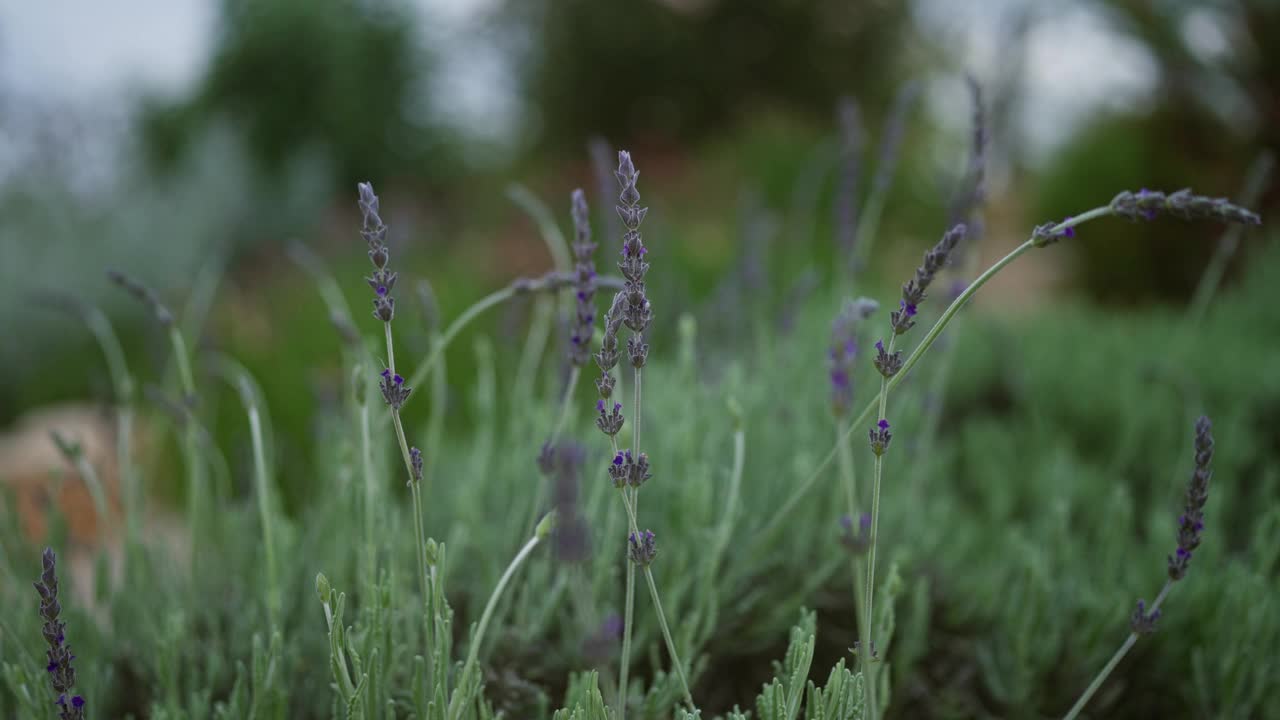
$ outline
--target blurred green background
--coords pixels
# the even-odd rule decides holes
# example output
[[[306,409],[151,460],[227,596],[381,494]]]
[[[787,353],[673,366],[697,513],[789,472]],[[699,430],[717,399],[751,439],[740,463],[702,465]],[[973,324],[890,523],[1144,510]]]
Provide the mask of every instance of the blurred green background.
[[[378,189],[402,280],[429,279],[444,319],[517,276],[541,274],[551,263],[533,222],[508,197],[510,182],[523,183],[567,224],[569,189],[587,188],[605,257],[619,248],[593,165],[592,148],[630,148],[642,172],[648,242],[663,262],[652,283],[666,310],[654,333],[671,339],[678,311],[698,316],[701,343],[729,354],[744,336],[743,287],[755,299],[751,313],[779,313],[811,283],[844,283],[834,243],[840,98],[856,99],[865,133],[860,188],[868,187],[896,94],[909,82],[918,86],[868,281],[885,297],[947,223],[948,203],[964,178],[971,132],[966,72],[980,83],[988,107],[987,233],[980,251],[988,263],[1039,223],[1106,203],[1119,189],[1192,187],[1203,194],[1237,196],[1260,153],[1280,148],[1280,45],[1280,3],[1117,0],[1079,3],[795,0],[227,0],[182,6],[140,2],[106,10],[13,2],[0,14],[0,429],[51,403],[109,403],[110,383],[92,340],[79,323],[41,299],[52,290],[104,308],[123,335],[138,376],[156,376],[168,358],[165,338],[138,304],[107,283],[104,270],[118,267],[151,286],[181,314],[200,346],[240,358],[262,385],[270,407],[286,509],[300,511],[317,461],[318,418],[342,394],[340,340],[309,277],[289,258],[289,243],[301,242],[328,262],[360,321],[368,321],[354,183],[368,179]],[[1221,230],[1211,224],[1096,224],[993,285],[975,311],[1007,315],[1063,303],[1102,314],[1169,313],[1187,304]],[[490,315],[472,332],[495,333],[499,371],[513,367],[529,308],[517,303]],[[243,419],[229,392],[208,396],[211,431],[227,446],[244,448]],[[450,398],[470,397],[473,345],[464,335],[449,355]],[[430,324],[403,292],[402,348],[417,355],[426,347]],[[1266,242],[1258,232],[1247,234],[1225,277],[1231,286]],[[998,412],[1007,400],[972,389],[961,363],[960,399]],[[447,405],[449,433],[465,436],[474,409],[462,399]],[[1273,309],[1280,294],[1256,282],[1250,297]],[[1269,186],[1256,206],[1267,221],[1280,195]],[[247,494],[247,461],[240,456],[232,470]]]

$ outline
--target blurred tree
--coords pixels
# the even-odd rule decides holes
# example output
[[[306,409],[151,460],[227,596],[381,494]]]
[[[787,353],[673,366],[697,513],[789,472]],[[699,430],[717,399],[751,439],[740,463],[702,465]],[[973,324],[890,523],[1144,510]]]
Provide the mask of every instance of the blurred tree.
[[[1242,0],[1211,3],[1181,0],[1154,3],[1147,0],[1105,0],[1099,4],[1113,28],[1142,44],[1155,64],[1154,90],[1146,107],[1123,116],[1103,116],[1086,126],[1065,146],[1041,181],[1036,216],[1051,217],[1107,201],[1099,193],[1144,187],[1173,190],[1189,185],[1206,194],[1233,196],[1239,193],[1250,164],[1264,148],[1280,149],[1280,48],[1265,39],[1280,32],[1280,3]],[[1110,225],[1086,230],[1078,243],[1082,279],[1092,294],[1116,300],[1189,297],[1212,250],[1217,233],[1213,228],[1173,223],[1131,225]],[[1259,204],[1259,210],[1276,207],[1277,195],[1275,182]]]
[[[825,0],[508,0],[503,10],[507,22],[532,29],[531,57],[521,65],[528,94],[541,117],[541,144],[576,148],[590,135],[598,132],[618,141],[652,140],[691,140],[725,129],[753,109],[770,105],[804,111],[826,126],[838,95],[854,94],[869,107],[884,107],[897,78],[895,65],[902,57],[902,36],[908,16],[906,3],[873,1]]]
[[[415,16],[402,0],[223,0],[220,31],[208,72],[193,96],[176,104],[153,103],[143,111],[142,126],[149,154],[156,167],[171,168],[210,121],[223,119],[242,135],[260,168],[274,175],[301,152],[318,149],[332,163],[335,179],[343,183],[404,172],[442,176],[447,166],[438,156],[440,131],[429,124],[424,99],[431,58],[414,37]],[[433,150],[432,163],[422,162],[427,149]]]

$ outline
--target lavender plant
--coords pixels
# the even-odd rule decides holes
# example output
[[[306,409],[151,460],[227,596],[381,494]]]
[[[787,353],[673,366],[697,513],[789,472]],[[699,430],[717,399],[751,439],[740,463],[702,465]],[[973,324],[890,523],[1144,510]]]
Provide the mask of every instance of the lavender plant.
[[[890,317],[891,334],[873,356],[882,378],[858,414],[859,328],[873,303],[849,303],[835,322],[800,309],[785,343],[764,331],[750,354],[699,342],[691,315],[680,318],[676,358],[647,354],[655,334],[636,170],[625,153],[619,160],[622,279],[594,276],[585,196],[574,193],[574,265],[513,281],[442,328],[430,325],[420,381],[405,378],[391,344],[396,281],[373,188],[360,188],[376,318],[382,323],[387,362],[380,368],[316,259],[301,260],[316,279],[341,343],[340,370],[316,368],[324,410],[315,416],[317,477],[294,525],[273,497],[275,454],[291,451],[266,414],[266,395],[235,362],[202,354],[200,365],[231,381],[248,420],[243,484],[216,445],[215,392],[202,399],[203,423],[186,400],[168,401],[214,483],[205,503],[207,536],[221,551],[202,554],[200,576],[175,584],[159,559],[138,548],[124,589],[100,581],[94,592],[105,622],[76,637],[84,654],[106,658],[72,690],[94,698],[95,713],[113,716],[248,718],[543,718],[700,717],[693,690],[707,712],[742,720],[739,685],[721,681],[767,653],[800,608],[817,602],[824,627],[806,614],[754,706],[755,717],[777,720],[875,717],[886,713],[892,659],[896,711],[904,715],[998,715],[1056,707],[1045,667],[1089,655],[1103,622],[1086,616],[1072,629],[1051,621],[1081,607],[1073,594],[1052,592],[1071,572],[1065,520],[1119,526],[1098,543],[1099,567],[1120,567],[1129,534],[1125,488],[1091,478],[1095,458],[1054,436],[1065,393],[1028,390],[1014,405],[1045,404],[1046,422],[992,425],[974,417],[912,457],[928,476],[945,464],[957,469],[926,496],[882,476],[885,456],[917,436],[918,388],[900,383],[982,284],[1022,253],[1072,237],[1083,222],[1110,214],[1143,221],[1161,214],[1254,223],[1256,216],[1227,202],[1183,193],[1123,193],[1109,206],[1036,229],[1027,245],[961,290],[914,349],[897,346],[921,316],[920,300],[939,293],[945,257],[955,264],[959,243],[931,251]],[[1265,613],[1270,541],[1280,512],[1261,512],[1242,562],[1205,563],[1234,594],[1224,598],[1193,586],[1186,610],[1213,640],[1178,638],[1179,658],[1156,657],[1143,668],[1154,677],[1172,667],[1196,673],[1175,701],[1258,716],[1274,683],[1265,661],[1202,660],[1228,641],[1265,648],[1280,626]],[[600,371],[596,425],[610,437],[610,452],[582,450],[570,439],[580,428],[563,385],[548,384],[538,329],[531,329],[513,376],[486,337],[477,338],[472,407],[444,422],[446,348],[484,309],[505,301],[554,294],[568,302],[568,358],[580,365],[592,349]],[[13,641],[34,634],[0,619],[0,716],[47,717],[53,711],[31,702],[31,649]],[[1198,442],[1198,468],[1164,591],[1131,618],[1133,632],[1151,631],[1174,578],[1199,549],[1211,443]],[[1136,361],[1109,335],[1133,327],[1097,313],[1062,342],[1093,342],[1113,365],[1074,393],[1095,402],[1123,384]],[[1262,357],[1270,337],[1258,297],[1225,300],[1253,324],[1250,334],[1207,328],[1221,353]],[[1221,399],[1234,429],[1258,424],[1252,397],[1274,395],[1269,377],[1252,378],[1248,391],[1216,375],[1195,390]],[[1075,366],[999,358],[981,325],[983,372],[1003,380],[1020,363],[1017,382],[1031,384]],[[876,473],[869,507],[860,507],[850,437],[869,426]],[[291,609],[318,557],[326,572],[314,581],[329,636],[292,629],[320,620]],[[645,497],[665,541],[639,523],[638,488],[664,467],[679,468],[679,481]],[[402,413],[428,382],[433,404],[425,433],[409,434]],[[10,503],[0,504],[0,578],[28,573],[11,567]],[[1125,396],[1133,417],[1152,421],[1181,399]],[[381,485],[401,462],[415,500],[397,509]],[[912,519],[912,542],[899,554],[878,541],[878,527],[904,528]],[[838,460],[840,485],[818,500],[810,479]],[[651,618],[634,612],[636,572],[643,576],[656,611]],[[633,371],[626,419],[614,370],[625,357]],[[618,290],[596,334],[594,292],[606,286]],[[930,671],[959,667],[942,688],[911,662],[927,651]],[[465,654],[455,655],[452,600],[469,629]],[[971,475],[996,474],[1017,466],[1020,483],[973,484]],[[829,345],[826,383],[813,383],[813,348]],[[840,623],[850,604],[839,571],[853,564],[853,630]],[[1049,515],[1020,527],[1009,511],[1044,504]],[[550,488],[551,514],[527,525],[501,518],[545,511],[542,487]],[[605,465],[611,483],[579,483],[582,467]],[[913,572],[900,574],[872,569],[872,558],[901,560]],[[1010,562],[971,563],[993,545],[1009,549]],[[835,445],[822,461],[812,444],[835,425]],[[446,520],[450,555],[425,533]],[[543,482],[536,482],[530,462],[545,441]],[[450,482],[427,492],[433,462]],[[910,611],[895,647],[895,605]],[[1081,520],[1069,505],[1083,496],[1095,503]],[[710,655],[714,674],[679,660]],[[478,427],[460,443],[454,417]],[[1152,339],[1168,329],[1168,319],[1150,318]],[[329,679],[318,680],[313,659],[327,658]],[[662,604],[683,616],[681,625],[669,626]],[[977,129],[971,155],[979,158],[986,137]],[[550,696],[570,668],[564,698]],[[996,519],[975,524],[970,505]],[[1272,491],[1265,471],[1252,493]],[[630,419],[630,448],[617,439]],[[831,543],[836,513],[842,533]],[[636,669],[647,654],[653,671]]]
[[[636,566],[642,567],[672,663],[680,679],[686,702],[694,707],[689,686],[665,617],[650,566],[657,552],[655,536],[650,530],[640,531],[637,520],[639,488],[651,477],[648,455],[640,450],[642,370],[647,361],[649,348],[643,334],[652,320],[652,309],[646,293],[645,278],[650,266],[645,257],[647,253],[639,227],[649,209],[639,206],[640,195],[635,185],[639,175],[628,151],[619,151],[616,176],[621,187],[617,212],[625,228],[619,268],[625,280],[624,288],[616,294],[605,318],[601,349],[595,357],[602,376],[596,381],[600,397],[597,404],[596,426],[610,438],[613,459],[608,472],[621,496],[630,524],[627,555],[628,559],[622,654],[619,673],[619,719],[625,719],[634,603],[634,577]],[[621,402],[608,407],[616,383],[611,372],[621,358],[618,334],[624,324],[632,332],[627,342],[627,356],[634,370],[634,403],[632,417],[632,449],[619,450],[617,436],[624,423]]]
[[[1211,422],[1207,416],[1202,416],[1195,422],[1194,455],[1194,470],[1187,487],[1183,512],[1177,519],[1176,546],[1174,553],[1168,556],[1167,565],[1168,579],[1149,607],[1140,598],[1130,619],[1130,634],[1064,717],[1068,720],[1076,718],[1115,668],[1141,636],[1155,633],[1161,615],[1160,608],[1174,584],[1186,576],[1193,554],[1200,546],[1204,529],[1204,506],[1207,501],[1214,447]]]
[[[76,682],[76,670],[71,666],[75,657],[65,635],[66,623],[60,619],[61,610],[55,553],[47,547],[42,556],[43,570],[40,581],[33,584],[40,595],[40,615],[44,620],[42,634],[49,647],[47,652],[49,680],[56,695],[54,704],[58,706],[59,717],[63,720],[83,720],[86,716],[84,697],[74,693]]]

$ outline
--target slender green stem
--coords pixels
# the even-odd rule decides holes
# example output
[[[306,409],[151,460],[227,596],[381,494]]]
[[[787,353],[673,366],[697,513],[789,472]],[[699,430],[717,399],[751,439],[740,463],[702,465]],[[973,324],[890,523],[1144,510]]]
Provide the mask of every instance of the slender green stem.
[[[196,395],[194,379],[185,342],[178,327],[175,323],[169,327],[169,336],[175,361],[177,365],[183,394],[181,404],[188,415],[184,435],[184,450],[188,476],[188,509],[192,540],[192,573],[196,575],[196,559],[201,541],[204,512],[203,506],[205,491],[204,467],[200,458],[198,428],[195,417],[194,406]]]
[[[683,666],[678,654],[667,623],[665,617],[651,568],[646,565],[644,571],[650,592],[658,617],[660,626],[672,663],[675,668],[681,683],[684,694],[684,698],[691,710],[696,707],[693,701]]]
[[[266,604],[272,626],[278,628],[281,620],[282,599],[275,543],[275,518],[271,506],[270,465],[266,448],[263,417],[262,393],[255,385],[248,371],[239,363],[229,357],[214,355],[209,364],[213,372],[235,388],[245,411],[249,424],[253,460],[255,491],[263,537],[263,546],[266,568]]]
[[[853,266],[856,271],[860,271],[864,266],[869,256],[872,245],[878,234],[878,228],[887,197],[890,183],[885,183],[874,188],[868,197],[855,231],[855,236],[857,243],[854,249]]]
[[[500,578],[485,607],[475,633],[457,685],[449,704],[448,713],[449,718],[461,717],[462,709],[471,699],[470,678],[474,674],[478,659],[478,655],[489,622],[506,587],[520,566],[536,547],[542,538],[536,534],[529,539],[512,560]]]
[[[107,545],[107,526],[110,521],[106,497],[101,480],[96,470],[81,447],[73,441],[62,437],[57,431],[53,431],[55,443],[67,458],[71,460],[77,472],[89,493],[97,518],[97,529],[101,547],[105,549]]]
[[[1029,239],[999,260],[971,283],[942,314],[921,342],[907,358],[902,368],[886,385],[886,390],[891,390],[901,382],[955,316],[989,280],[1019,257],[1035,247],[1034,239]],[[835,459],[838,447],[837,443],[827,454],[807,478],[800,483],[757,536],[757,542],[764,542],[785,523],[790,514]],[[1049,234],[1056,234],[1068,227],[1076,227],[1086,222],[1110,215],[1110,206],[1102,206],[1071,218],[1049,229]],[[851,421],[840,437],[839,442],[848,442],[853,433],[867,421],[879,405],[881,397],[877,396]]]
[[[875,588],[875,572],[878,537],[879,510],[883,469],[883,452],[876,454],[874,465],[867,575],[865,588],[864,625],[869,639],[861,650],[869,657],[874,639],[873,611]],[[869,662],[862,668],[867,681],[868,703],[868,718],[874,720],[879,710],[876,700],[876,683],[871,663]],[[881,421],[886,420],[889,377],[882,375],[880,392],[878,394],[878,416]],[[889,356],[893,356],[897,335],[895,331],[890,337],[885,353]]]
[[[182,388],[185,394],[183,401],[189,404],[194,401],[195,393],[195,383],[185,342],[176,324],[169,327],[169,336],[178,370]]]
[[[361,439],[361,461],[365,490],[365,533],[367,570],[369,575],[368,583],[371,588],[376,582],[377,547],[376,540],[376,517],[378,488],[374,472],[372,451],[370,409],[367,396],[358,398]],[[362,370],[358,366],[357,373]]]
[[[249,418],[260,519],[263,534],[267,579],[267,605],[273,629],[280,627],[281,597],[275,548],[272,515],[270,507],[270,491],[261,419],[256,398],[246,379],[241,377],[241,395]]]
[[[448,396],[447,389],[447,363],[444,355],[432,374],[431,393],[431,407],[427,427],[426,447],[432,451],[425,460],[424,479],[424,495],[429,494],[439,458]],[[441,341],[438,333],[432,333],[432,345]]]
[[[427,562],[426,541],[420,484],[415,477],[410,453],[399,411],[395,408],[390,408],[391,415],[412,495],[418,570],[422,595],[424,605],[429,602],[429,588],[427,576]],[[384,328],[390,374],[395,375],[394,347],[390,322],[384,322]]]
[[[468,308],[451,323],[437,341],[433,342],[431,351],[426,359],[416,368],[407,381],[411,388],[419,385],[439,360],[444,351],[460,331],[468,324],[486,310],[503,302],[514,296],[516,291],[514,286],[508,286],[492,293],[478,301]]]
[[[655,605],[655,610],[674,666],[681,681],[686,700],[691,708],[695,708],[681,661],[671,636],[663,608],[658,598],[656,586],[649,567],[644,566],[645,574]],[[623,499],[630,523],[631,533],[639,537],[636,499],[638,495],[638,488],[634,489],[628,500],[627,488],[623,488]],[[630,623],[624,619],[624,647],[629,649]],[[635,563],[628,560],[628,581],[633,585]],[[629,608],[633,602],[632,593],[628,593],[627,602]]]
[[[619,720],[625,720],[628,697],[628,673],[631,650],[631,642],[634,611],[634,593],[635,565],[627,560],[625,595],[624,620],[622,655],[620,659],[618,713]],[[627,492],[624,488],[624,504],[626,503],[625,494]]]
[[[864,679],[869,679],[869,668],[871,664],[870,644],[871,636],[871,629],[859,609],[865,606],[862,589],[863,577],[857,557],[853,555],[850,559],[855,624],[859,634],[859,656]],[[860,532],[860,525],[857,514],[855,465],[848,442],[840,441],[841,429],[838,421],[835,426],[839,451],[839,463],[842,477],[845,486],[846,510],[851,522],[851,532],[855,531]]]
[[[526,420],[523,416],[523,411],[532,406],[537,382],[537,371],[546,349],[553,326],[555,311],[555,304],[552,298],[540,297],[535,300],[526,340],[522,347],[521,355],[512,384],[510,410],[510,418],[513,429]]]
[[[729,491],[716,541],[708,567],[707,582],[713,586],[719,563],[730,540],[739,497],[742,476],[745,460],[745,429],[739,424],[734,434],[734,457],[730,476]]]
[[[628,695],[628,685],[629,663],[631,652],[631,636],[634,608],[634,581],[635,565],[626,559],[626,578],[622,651],[619,670],[618,720],[625,720]],[[629,497],[629,489],[624,486],[620,490],[621,498],[628,517],[628,522],[631,533],[638,533],[633,510]],[[615,457],[618,452],[616,436],[610,435],[611,448]],[[624,542],[624,552],[628,544]]]
[[[1117,651],[1101,670],[1064,718],[1064,720],[1074,720],[1110,674],[1136,642],[1139,636],[1132,631]],[[1147,612],[1151,613],[1155,612],[1166,597],[1172,586],[1172,580],[1166,580],[1165,585]]]
[[[550,442],[554,443],[558,437],[569,417],[574,391],[581,374],[581,367],[573,366],[561,400],[560,409],[557,420],[553,428],[550,438]]]

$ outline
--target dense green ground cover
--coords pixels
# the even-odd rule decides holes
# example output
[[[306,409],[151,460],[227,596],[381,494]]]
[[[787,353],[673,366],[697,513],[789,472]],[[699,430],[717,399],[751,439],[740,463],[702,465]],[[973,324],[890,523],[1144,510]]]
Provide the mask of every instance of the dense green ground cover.
[[[1120,312],[1067,303],[1008,320],[965,312],[889,401],[896,439],[885,470],[881,525],[880,614],[891,717],[1060,716],[1124,638],[1134,602],[1159,591],[1190,466],[1192,421],[1203,412],[1213,417],[1218,444],[1204,540],[1190,573],[1166,601],[1160,631],[1138,643],[1089,708],[1104,717],[1276,717],[1280,617],[1274,612],[1280,525],[1280,382],[1274,356],[1280,337],[1274,278],[1280,259],[1275,241],[1251,258],[1249,274],[1194,323],[1178,307]],[[63,606],[83,693],[95,717],[406,717],[433,699],[423,667],[453,667],[456,687],[471,628],[507,565],[532,533],[551,493],[534,460],[558,418],[563,365],[554,336],[546,353],[529,353],[527,337],[474,336],[474,381],[451,385],[450,403],[467,405],[472,422],[452,426],[439,404],[450,373],[444,366],[417,389],[409,439],[427,454],[424,521],[443,594],[426,608],[440,662],[413,657],[426,653],[409,494],[389,418],[375,387],[381,329],[359,309],[355,322],[369,342],[326,360],[340,378],[313,423],[315,473],[297,478],[271,440],[272,396],[246,388],[247,405],[266,410],[262,461],[254,463],[249,422],[219,449],[196,446],[213,482],[198,515],[193,568],[161,547],[128,547],[121,582],[99,581],[92,610],[65,596]],[[777,327],[777,309],[744,301],[740,321],[714,332],[652,294],[658,316],[644,386],[644,446],[654,467],[639,514],[660,540],[653,573],[696,699],[705,717],[755,707],[760,687],[778,675],[785,709],[803,690],[789,675],[824,685],[837,662],[857,670],[849,555],[839,538],[845,497],[834,465],[806,484],[835,438],[825,357],[840,294],[824,288],[802,305],[790,330]],[[606,626],[623,607],[625,517],[604,471],[613,453],[591,421],[594,390],[583,379],[562,436],[583,443],[586,460],[580,506],[590,529],[592,557],[573,567],[539,545],[508,586],[479,652],[488,706],[468,704],[457,711],[538,718],[581,700],[587,718],[595,679],[572,673],[597,669],[604,700],[613,705],[619,645]],[[23,541],[8,502],[0,531],[0,717],[53,717],[32,581],[39,576],[40,548]],[[674,717],[680,696],[646,590],[637,591],[631,716]],[[347,623],[352,703],[339,704],[326,615],[342,605]],[[202,371],[217,368],[237,385],[238,369],[198,353],[196,387],[211,396],[227,383]],[[176,454],[162,465],[140,467],[148,485],[169,487],[188,470]],[[850,442],[864,506],[873,460],[859,429]],[[873,398],[879,382],[865,352],[858,363],[855,408]],[[289,515],[282,514],[276,484],[307,488]],[[368,495],[361,425],[367,408],[374,494]],[[415,366],[425,345],[397,347],[401,365]],[[421,320],[405,301],[396,331]],[[65,528],[55,525],[47,544],[65,549]],[[883,311],[872,320],[866,346],[887,323]],[[220,485],[215,455],[226,460],[230,483]],[[740,437],[742,471],[738,492],[732,489]],[[317,600],[316,573],[334,588]],[[307,367],[277,367],[272,373],[295,376]]]

